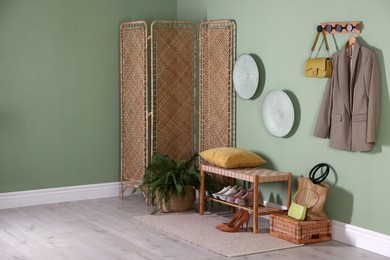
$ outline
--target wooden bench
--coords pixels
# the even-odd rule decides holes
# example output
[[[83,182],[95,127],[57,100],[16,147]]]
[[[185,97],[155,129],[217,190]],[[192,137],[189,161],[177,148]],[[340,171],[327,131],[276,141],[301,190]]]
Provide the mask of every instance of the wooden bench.
[[[205,164],[200,164],[201,182],[199,198],[199,211],[200,215],[204,215],[204,204],[205,200],[212,200],[237,208],[244,208],[253,214],[253,233],[258,233],[258,216],[266,215],[285,212],[286,210],[277,209],[272,207],[259,204],[258,198],[259,188],[259,183],[282,182],[287,182],[287,208],[289,207],[291,202],[292,180],[292,176],[291,172],[281,172],[258,167],[254,168],[247,168],[227,169]],[[214,198],[210,196],[205,196],[204,181],[205,172],[232,178],[232,184],[234,184],[235,180],[241,180],[251,182],[253,183],[254,198],[253,199],[253,207],[243,206]]]

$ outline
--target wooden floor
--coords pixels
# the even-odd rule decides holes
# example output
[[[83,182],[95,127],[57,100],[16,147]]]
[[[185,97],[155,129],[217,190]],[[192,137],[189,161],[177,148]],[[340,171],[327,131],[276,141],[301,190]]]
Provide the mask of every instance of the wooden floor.
[[[133,220],[131,216],[150,214],[152,207],[145,206],[143,199],[138,195],[132,195],[124,199],[116,198],[98,199],[20,208],[0,210],[0,259],[35,259],[40,260],[73,259],[102,259],[106,260],[119,259],[226,259],[221,256],[171,237],[165,234],[147,227]],[[296,248],[233,258],[234,259],[334,259],[365,259],[376,260],[388,258],[334,241],[306,245]]]

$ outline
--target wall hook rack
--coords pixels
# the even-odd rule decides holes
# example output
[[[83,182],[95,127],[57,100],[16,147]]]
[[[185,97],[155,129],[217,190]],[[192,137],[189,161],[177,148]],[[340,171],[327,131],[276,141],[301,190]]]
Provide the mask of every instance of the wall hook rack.
[[[358,21],[351,21],[349,22],[324,22],[317,26],[317,31],[321,32],[323,30],[325,33],[330,34],[349,34],[360,33],[362,29],[362,22]]]

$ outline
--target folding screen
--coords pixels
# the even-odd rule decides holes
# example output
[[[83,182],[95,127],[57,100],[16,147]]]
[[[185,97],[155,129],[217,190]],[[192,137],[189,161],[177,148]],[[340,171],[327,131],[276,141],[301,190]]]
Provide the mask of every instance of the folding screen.
[[[147,26],[145,22],[141,21],[130,22],[122,23],[120,29],[120,63],[121,73],[120,77],[121,85],[121,109],[120,113],[121,117],[121,197],[124,192],[128,186],[133,187],[137,186],[142,179],[148,162],[148,84],[147,77],[148,73],[147,32]]]
[[[199,151],[203,151],[209,149],[219,147],[230,147],[235,146],[234,132],[235,118],[234,110],[235,96],[233,92],[232,76],[233,74],[233,63],[235,55],[235,23],[231,20],[224,20],[220,21],[204,22],[200,24],[199,35],[199,134]]]
[[[153,115],[152,126],[152,153],[164,154],[168,155],[175,160],[189,159],[194,151],[194,146],[196,99],[196,24],[188,22],[158,21],[154,21],[151,26],[152,46],[152,109]]]
[[[200,60],[199,87],[197,89],[197,49],[196,24],[189,22],[165,21],[154,21],[151,25],[151,56],[151,83],[148,87],[148,36],[146,23],[141,21],[122,23],[120,30],[121,94],[121,197],[127,187],[136,187],[142,179],[151,154],[155,153],[169,155],[173,160],[189,159],[193,153],[215,147],[234,146],[234,98],[232,86],[232,71],[235,52],[235,23],[230,20],[217,21],[201,23],[199,31]]]

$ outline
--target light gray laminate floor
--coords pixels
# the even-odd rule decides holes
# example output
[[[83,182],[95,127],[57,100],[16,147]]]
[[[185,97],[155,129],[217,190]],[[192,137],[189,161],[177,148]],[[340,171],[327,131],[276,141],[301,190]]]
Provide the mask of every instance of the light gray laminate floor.
[[[0,210],[0,259],[37,259],[41,260],[72,259],[81,259],[85,260],[94,259],[182,259],[226,259],[218,255],[198,247],[176,239],[165,234],[147,227],[133,220],[131,216],[149,214],[153,208],[145,205],[141,195],[132,195],[123,199],[117,198],[111,198],[70,202],[38,206]],[[334,241],[325,242],[307,245],[301,247],[233,258],[234,259],[324,259],[369,259],[376,260],[388,258]]]

